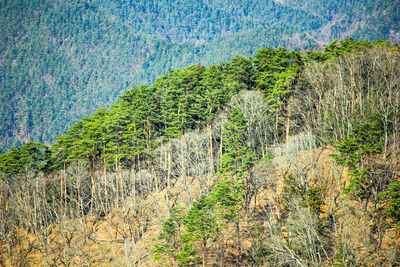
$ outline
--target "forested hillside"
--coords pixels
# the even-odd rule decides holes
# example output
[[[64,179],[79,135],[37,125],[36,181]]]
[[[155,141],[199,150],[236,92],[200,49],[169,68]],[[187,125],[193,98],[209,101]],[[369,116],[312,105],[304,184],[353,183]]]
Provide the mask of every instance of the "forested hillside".
[[[114,105],[123,92],[139,84],[151,84],[155,79],[171,70],[199,63],[207,67],[214,62],[230,61],[236,55],[250,56],[262,47],[284,47],[288,49],[315,49],[335,38],[352,36],[358,39],[374,40],[378,38],[399,42],[399,1],[326,1],[322,4],[318,1],[239,1],[233,4],[228,1],[103,1],[81,0],[72,2],[63,0],[50,1],[2,0],[0,4],[0,99],[3,104],[0,109],[0,132],[1,138],[0,151],[5,152],[12,147],[18,147],[29,141],[36,141],[48,144],[54,143],[56,137],[62,134],[84,115],[92,115],[99,107]]]
[[[172,70],[149,85],[136,86],[124,93],[116,104],[96,110],[92,116],[86,116],[76,123],[49,148],[41,143],[28,143],[0,156],[0,264],[5,265],[54,265],[195,266],[199,265],[308,266],[395,266],[400,264],[399,232],[400,184],[400,47],[386,41],[364,42],[347,39],[332,42],[321,52],[300,52],[277,48],[261,48],[252,57],[238,56],[229,61],[205,66],[199,64]]]

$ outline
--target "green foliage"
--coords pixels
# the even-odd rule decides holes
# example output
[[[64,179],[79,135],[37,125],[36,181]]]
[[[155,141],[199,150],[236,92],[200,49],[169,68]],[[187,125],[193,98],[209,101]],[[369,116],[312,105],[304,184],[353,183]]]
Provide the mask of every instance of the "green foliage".
[[[320,62],[340,57],[340,56],[364,49],[373,46],[373,43],[365,41],[357,41],[350,37],[340,41],[340,43],[337,38],[325,47],[323,52],[308,52],[307,55],[310,59]]]
[[[321,187],[311,187],[307,189],[306,201],[305,202],[306,206],[310,207],[316,214],[319,214],[323,212],[322,207],[324,204],[325,206],[324,194],[325,188],[320,186]]]
[[[222,74],[224,70],[223,66],[214,64],[204,70],[202,82],[202,87],[204,91],[204,95],[198,94],[198,98],[197,105],[204,110],[202,116],[206,117],[206,122],[210,123],[218,113],[219,109],[229,100],[229,96],[226,92],[225,85],[226,83]]]
[[[294,175],[290,174],[284,176],[284,185],[282,191],[282,196],[287,204],[295,197],[299,197],[301,199],[303,207],[309,207],[317,215],[323,212],[322,207],[325,203],[324,198],[324,191],[325,191],[324,187],[318,186],[310,187],[305,184],[300,182]]]
[[[318,62],[326,61],[332,59],[336,59],[344,55],[356,54],[356,53],[367,49],[374,46],[385,46],[390,47],[393,45],[388,41],[383,41],[379,39],[374,42],[365,41],[358,40],[358,41],[350,37],[339,41],[337,38],[324,48],[323,52],[313,52],[307,51],[307,57]]]
[[[241,56],[235,56],[231,61],[226,64],[224,69],[225,83],[228,90],[228,96],[232,96],[236,94],[242,90],[247,90],[253,87],[253,83],[252,79],[254,75],[254,71],[253,66],[251,59]]]
[[[382,139],[382,133],[383,133],[381,121],[375,119],[359,125],[354,126],[348,138],[337,142],[333,145],[338,149],[339,153],[330,155],[340,164],[349,167],[349,172],[352,177],[349,186],[345,188],[344,192],[359,200],[369,199],[374,182],[374,178],[369,165],[365,162],[373,155],[381,153],[383,144]]]
[[[163,240],[163,243],[157,243],[152,251],[155,254],[154,259],[159,260],[166,255],[171,256],[183,266],[190,266],[195,265],[198,261],[197,255],[198,251],[195,246],[195,242],[200,242],[202,251],[205,259],[207,258],[208,252],[208,241],[212,238],[218,236],[220,229],[215,220],[214,208],[214,204],[211,198],[206,196],[201,196],[199,200],[195,201],[189,210],[186,215],[182,215],[183,208],[178,206],[173,208],[170,216],[163,224],[163,230],[158,239]]]
[[[378,196],[381,200],[387,203],[387,204],[384,210],[384,214],[388,217],[392,219],[397,223],[399,223],[400,221],[400,182],[394,181],[392,181],[389,185],[387,190],[383,192],[380,192]]]
[[[223,132],[224,136],[223,143],[224,153],[221,159],[221,166],[219,170],[219,173],[223,178],[216,183],[214,190],[212,194],[214,200],[217,204],[216,208],[219,210],[220,214],[223,219],[235,218],[238,214],[237,211],[243,208],[243,204],[248,203],[249,199],[250,183],[249,179],[250,171],[256,160],[254,152],[249,148],[245,142],[245,136],[247,132],[247,121],[243,114],[239,109],[235,108],[228,117],[228,122],[224,124]]]
[[[306,185],[305,185],[298,180],[294,175],[290,174],[283,176],[284,185],[282,189],[282,195],[286,203],[289,203],[291,198],[294,196],[297,196],[303,198],[306,196],[307,189]]]
[[[198,264],[202,261],[197,257],[200,252],[203,254],[203,259],[207,261],[209,254],[209,242],[219,236],[226,223],[233,220],[237,221],[243,198],[243,185],[234,180],[223,179],[215,185],[211,196],[202,196],[196,201],[192,203],[192,207],[188,211],[186,215],[179,215],[183,209],[179,206],[172,209],[170,217],[163,223],[163,231],[157,238],[164,241],[161,243],[157,243],[152,251],[154,253],[154,259],[159,260],[166,256],[172,257],[183,266],[190,266]],[[200,249],[195,245],[200,243]]]
[[[218,228],[215,221],[214,212],[214,208],[212,198],[202,195],[199,200],[195,201],[185,217],[184,222],[186,231],[192,234],[192,239],[197,240],[202,240],[204,245],[207,245],[207,241],[211,238],[215,237],[218,233]]]
[[[256,73],[254,77],[256,89],[261,91],[265,94],[267,105],[269,111],[275,113],[275,141],[278,141],[280,125],[282,125],[281,118],[288,115],[285,112],[285,107],[290,96],[293,92],[293,89],[298,81],[300,74],[304,67],[304,59],[299,52],[289,51],[283,48],[274,49],[270,48],[266,48],[264,49],[260,49],[255,56],[254,64],[256,68]]]
[[[196,255],[197,253],[194,247],[193,238],[193,237],[192,233],[183,233],[182,235],[181,233],[182,246],[182,250],[180,253],[175,256],[177,260],[180,264],[182,266],[195,266],[196,264]]]
[[[342,141],[337,141],[334,145],[338,150],[341,154],[334,154],[332,155],[339,164],[353,168],[360,164],[361,160],[368,156],[381,153],[383,143],[381,139],[383,131],[382,128],[382,124],[378,119],[358,125],[354,126],[348,138],[347,138]]]
[[[255,156],[248,146],[245,145],[245,135],[247,131],[247,122],[241,110],[234,108],[228,118],[229,122],[224,124],[223,133],[224,134],[223,145],[225,152],[221,161],[221,166],[220,173],[224,173],[241,176],[247,175],[246,174],[254,164]]]
[[[180,239],[180,233],[182,224],[184,217],[182,213],[184,207],[178,206],[171,209],[171,213],[169,218],[163,223],[163,227],[162,231],[158,237],[159,240],[163,240],[165,242],[155,244],[155,248],[151,251],[154,253],[154,259],[159,260],[166,256],[174,256],[174,257],[182,251],[182,243]]]
[[[274,49],[270,48],[265,48],[260,50],[256,53],[254,62],[257,72],[255,78],[256,84],[256,88],[266,93],[267,97],[270,97],[277,105],[281,105],[282,98],[289,92],[290,92],[289,87],[294,81],[297,76],[298,76],[304,65],[303,59],[299,52],[289,51],[283,48]]]
[[[48,167],[47,164],[50,159],[50,154],[47,146],[42,144],[38,143],[29,142],[21,147],[12,149],[11,152],[0,155],[0,174],[2,178],[9,176],[17,176],[25,174],[29,171],[37,172],[42,171],[46,172]]]
[[[235,179],[224,178],[216,183],[212,192],[212,201],[216,204],[215,208],[217,212],[217,216],[222,219],[221,225],[225,225],[225,222],[238,219],[238,212],[242,207],[243,201],[245,194],[245,188],[243,182],[237,178]]]

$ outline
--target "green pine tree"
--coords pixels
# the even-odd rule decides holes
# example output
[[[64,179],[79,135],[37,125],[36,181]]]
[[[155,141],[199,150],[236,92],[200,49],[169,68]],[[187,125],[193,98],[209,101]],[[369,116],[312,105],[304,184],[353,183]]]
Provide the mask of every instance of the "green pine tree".
[[[365,208],[367,208],[369,200],[371,199],[373,193],[378,188],[374,188],[376,179],[380,177],[376,177],[368,161],[373,155],[381,153],[383,144],[382,139],[382,123],[378,120],[370,120],[369,122],[354,126],[348,138],[341,141],[337,141],[334,145],[338,150],[340,154],[331,154],[339,164],[349,167],[349,172],[352,177],[349,185],[343,191],[355,199],[362,201],[366,201]]]

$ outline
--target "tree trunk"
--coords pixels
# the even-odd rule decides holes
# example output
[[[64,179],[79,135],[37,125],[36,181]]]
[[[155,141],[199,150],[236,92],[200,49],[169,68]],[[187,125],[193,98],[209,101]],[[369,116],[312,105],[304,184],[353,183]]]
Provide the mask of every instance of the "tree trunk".
[[[91,182],[92,186],[91,199],[91,211],[96,201],[96,191],[94,177],[94,166],[93,162],[90,161],[90,157],[88,155],[88,159],[90,170]]]
[[[221,127],[221,131],[220,150],[219,154],[220,156],[220,166],[222,166],[222,162],[223,150],[223,123]]]
[[[396,253],[397,251],[398,245],[400,234],[400,227],[397,232],[397,234],[395,244],[394,252]]]
[[[172,144],[170,140],[169,143],[168,160],[168,166],[167,179],[166,196],[166,202],[168,214],[168,217],[170,214],[169,209],[170,211],[169,200],[169,195],[168,195],[170,187],[170,182],[172,163]]]
[[[279,108],[276,108],[276,112],[275,127],[275,142],[279,141],[278,140],[278,135],[279,119]]]
[[[239,265],[241,263],[240,259],[241,255],[241,246],[240,229],[240,223],[239,218],[237,218],[236,226],[237,238],[237,242],[238,252],[237,261]]]
[[[212,125],[210,122],[209,127],[209,149],[210,169],[210,174],[213,175],[214,173],[214,163],[213,152],[213,148],[212,131]]]
[[[286,142],[288,142],[290,134],[290,121],[291,113],[290,104],[288,104],[288,111],[286,123]]]

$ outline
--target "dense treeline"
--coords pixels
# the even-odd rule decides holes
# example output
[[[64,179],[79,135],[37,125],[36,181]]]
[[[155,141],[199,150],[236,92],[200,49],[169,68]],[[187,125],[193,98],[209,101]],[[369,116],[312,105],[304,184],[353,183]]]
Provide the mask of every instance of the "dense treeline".
[[[6,152],[12,147],[16,148],[29,141],[53,144],[57,136],[63,134],[84,115],[90,116],[99,108],[113,105],[124,91],[138,84],[152,84],[155,79],[171,70],[198,63],[208,66],[215,62],[229,61],[236,55],[253,55],[261,47],[285,47],[289,49],[318,49],[318,41],[329,42],[335,39],[354,35],[358,39],[374,40],[378,38],[398,41],[397,27],[398,5],[389,1],[371,2],[331,1],[323,5],[313,0],[299,5],[296,1],[287,1],[286,5],[273,1],[258,1],[248,0],[233,4],[226,1],[198,1],[194,2],[178,1],[101,1],[81,0],[77,2],[59,1],[2,1],[0,3],[1,18],[0,65],[0,98],[3,104],[0,110],[2,120],[0,124],[0,152]],[[363,25],[364,14],[370,14]],[[334,27],[329,25],[335,20]]]
[[[109,108],[98,109],[92,117],[86,117],[68,130],[66,135],[57,138],[57,142],[51,149],[62,160],[61,165],[83,158],[93,168],[100,164],[112,167],[115,171],[122,167],[135,168],[139,161],[148,157],[157,144],[179,137],[190,131],[207,127],[231,97],[243,90],[248,90],[256,88],[268,95],[271,106],[276,110],[277,120],[279,120],[279,108],[283,105],[285,96],[290,90],[304,64],[301,53],[288,51],[282,48],[278,49],[260,49],[253,59],[244,57],[236,57],[230,62],[223,64],[216,64],[206,68],[200,65],[188,67],[181,70],[171,70],[170,73],[156,80],[152,86],[143,85],[133,88],[120,97],[120,101]],[[280,133],[276,133],[276,140]]]
[[[398,229],[398,165],[400,121],[399,69],[400,55],[398,46],[380,41],[373,43],[347,40],[333,42],[321,52],[298,53],[281,48],[262,48],[251,58],[239,56],[228,62],[205,67],[199,64],[170,72],[156,80],[151,86],[141,85],[128,90],[114,106],[97,110],[93,116],[85,117],[73,126],[50,148],[38,143],[29,143],[0,156],[1,191],[0,196],[1,235],[0,260],[3,264],[22,265],[44,262],[50,265],[88,263],[144,264],[150,257],[184,265],[202,264],[307,265],[375,263],[395,265],[399,262],[397,240],[387,241],[391,229]],[[154,225],[162,225],[162,230],[157,241],[144,248],[141,242],[149,234],[154,241]],[[329,162],[317,147],[331,145],[337,148]],[[108,239],[97,232],[105,227],[111,233]],[[349,179],[343,176],[343,166],[348,170]],[[121,244],[118,252],[112,252],[115,244]],[[358,233],[354,227],[357,222],[363,233]],[[360,242],[365,249],[360,251]]]
[[[326,47],[324,52],[308,52],[306,59],[298,52],[288,51],[282,48],[276,49],[268,48],[259,50],[252,59],[241,56],[235,57],[232,61],[221,64],[214,64],[207,68],[198,64],[181,70],[171,70],[170,73],[156,80],[152,86],[142,85],[133,88],[120,97],[120,101],[109,108],[98,109],[93,116],[84,118],[68,130],[67,134],[57,138],[57,143],[51,148],[62,166],[72,161],[84,158],[93,169],[98,164],[115,168],[136,166],[137,162],[149,155],[152,149],[158,144],[180,136],[191,130],[203,128],[210,124],[221,109],[235,95],[243,90],[257,90],[263,92],[268,103],[270,111],[275,114],[275,125],[274,140],[278,141],[282,133],[279,126],[286,123],[281,120],[288,116],[284,107],[287,103],[290,95],[297,92],[291,89],[304,65],[306,60],[325,61],[356,50],[373,46],[370,42],[356,42],[351,39],[340,42],[340,46],[336,40]],[[384,42],[376,42],[375,46],[388,44]],[[24,147],[12,151],[26,151]]]

